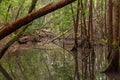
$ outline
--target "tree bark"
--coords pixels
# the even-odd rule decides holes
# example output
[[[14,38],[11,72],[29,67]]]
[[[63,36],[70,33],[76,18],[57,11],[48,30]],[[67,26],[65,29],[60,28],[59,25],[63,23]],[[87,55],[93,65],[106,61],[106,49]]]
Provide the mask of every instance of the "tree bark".
[[[106,18],[107,16],[107,20],[108,32],[108,57],[107,55],[108,62],[109,62],[112,50],[112,46],[113,38],[113,20],[112,16],[113,14],[112,13],[113,9],[113,5],[112,0],[108,0],[108,5],[107,14]]]
[[[108,67],[104,72],[109,73],[114,73],[112,72],[117,73],[120,71],[119,60],[119,0],[113,0],[113,35],[112,39],[113,37],[112,47],[113,45],[111,55]]]
[[[119,67],[120,69],[119,62],[119,0],[113,0],[113,44],[112,42],[113,47],[113,51],[111,61],[109,66],[111,67],[110,71],[113,72],[119,72]],[[109,68],[109,67],[108,66],[108,68]]]
[[[22,18],[12,23],[6,27],[0,30],[0,40],[4,38],[5,37],[18,29],[24,25],[25,25],[36,19],[45,15],[56,10],[65,6],[77,0],[60,0],[57,2],[49,4],[46,6],[42,8],[41,8],[35,12],[33,12]]]

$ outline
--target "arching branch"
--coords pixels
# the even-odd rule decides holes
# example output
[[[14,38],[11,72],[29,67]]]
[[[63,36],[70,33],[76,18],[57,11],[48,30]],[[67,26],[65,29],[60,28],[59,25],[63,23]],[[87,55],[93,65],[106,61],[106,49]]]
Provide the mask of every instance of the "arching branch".
[[[41,8],[38,10],[29,14],[26,16],[12,23],[6,27],[1,30],[0,31],[0,40],[4,38],[5,37],[18,29],[24,25],[25,25],[36,19],[45,15],[56,10],[65,6],[77,0],[60,0],[57,2],[49,4],[46,6],[42,8]]]

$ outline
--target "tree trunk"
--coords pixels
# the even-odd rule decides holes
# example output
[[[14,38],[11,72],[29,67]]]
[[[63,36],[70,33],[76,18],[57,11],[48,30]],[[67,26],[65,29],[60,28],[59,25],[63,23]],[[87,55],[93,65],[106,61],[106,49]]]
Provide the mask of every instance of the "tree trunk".
[[[77,0],[59,0],[58,2],[49,4],[46,6],[40,9],[35,12],[31,13],[24,17],[12,23],[6,27],[0,30],[0,40],[4,38],[6,36],[10,34],[18,29],[24,25],[25,25],[36,19],[45,15],[56,10],[65,6]]]
[[[112,50],[112,45],[113,39],[112,41],[113,37],[113,25],[112,27],[113,23],[111,22],[113,22],[112,18],[112,14],[113,6],[112,7],[113,3],[112,5],[112,0],[108,0],[108,4],[107,15],[107,19],[108,33],[108,57],[107,55],[108,62],[109,62]]]
[[[113,72],[111,73],[115,72],[113,73],[119,72],[120,68],[119,63],[119,0],[113,0],[113,44],[112,42],[113,47],[111,56],[108,68],[107,67],[106,72],[111,72],[109,73]]]

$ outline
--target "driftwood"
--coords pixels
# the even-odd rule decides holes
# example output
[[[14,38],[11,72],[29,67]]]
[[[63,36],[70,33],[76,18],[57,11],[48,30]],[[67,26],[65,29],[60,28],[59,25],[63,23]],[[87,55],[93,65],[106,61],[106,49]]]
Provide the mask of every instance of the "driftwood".
[[[77,0],[60,0],[57,2],[49,4],[46,6],[42,8],[41,8],[38,10],[29,14],[26,16],[12,23],[6,27],[0,30],[0,40],[4,38],[5,37],[18,29],[23,26],[38,18],[43,16],[58,9],[63,7]]]

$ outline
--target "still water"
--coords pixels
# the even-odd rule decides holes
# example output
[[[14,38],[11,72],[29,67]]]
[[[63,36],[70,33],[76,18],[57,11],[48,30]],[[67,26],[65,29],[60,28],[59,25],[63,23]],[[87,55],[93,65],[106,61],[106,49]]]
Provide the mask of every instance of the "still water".
[[[73,56],[67,51],[58,46],[55,45],[51,47],[49,46],[37,48],[31,48],[27,49],[17,50],[15,52],[8,54],[6,59],[1,61],[2,66],[5,68],[5,69],[10,75],[13,79],[14,80],[73,80],[75,67],[75,64]],[[106,52],[106,48],[102,46],[103,47],[94,47],[96,48],[95,51],[96,56],[95,59],[95,80],[109,80],[106,75],[99,73],[102,71],[106,68],[106,58],[105,60]],[[81,57],[78,57],[79,63],[79,67],[80,79],[83,80],[82,77],[81,59]],[[2,74],[0,72],[0,80],[6,80]]]

